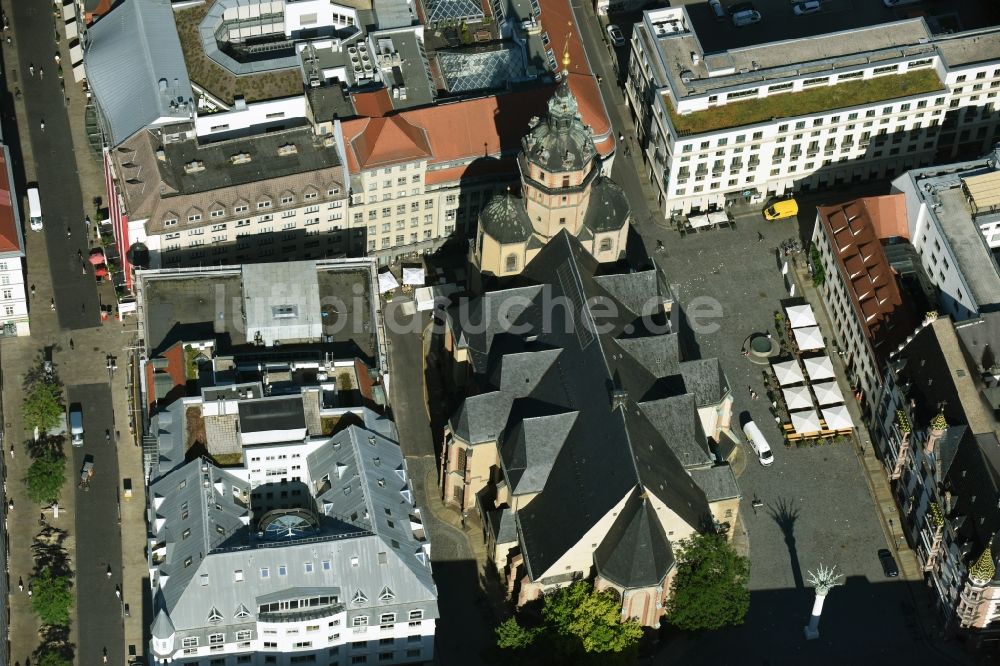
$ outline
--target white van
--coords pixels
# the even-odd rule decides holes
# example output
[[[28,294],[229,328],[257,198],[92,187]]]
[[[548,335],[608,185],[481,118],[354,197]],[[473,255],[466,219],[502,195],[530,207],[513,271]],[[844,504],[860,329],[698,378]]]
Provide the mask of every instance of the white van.
[[[69,415],[71,442],[72,446],[81,448],[84,444],[84,432],[82,406],[78,403],[74,403],[70,406]]]
[[[753,421],[748,421],[743,427],[743,431],[751,447],[757,455],[761,465],[766,466],[770,466],[774,461],[773,454],[770,446],[759,429]]]
[[[27,190],[29,209],[29,220],[31,230],[38,232],[43,231],[43,220],[38,188],[32,187]]]

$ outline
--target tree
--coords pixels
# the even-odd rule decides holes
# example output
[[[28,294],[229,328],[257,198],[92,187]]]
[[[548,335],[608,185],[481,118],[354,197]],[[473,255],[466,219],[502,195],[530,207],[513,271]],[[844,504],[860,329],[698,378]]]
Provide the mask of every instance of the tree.
[[[813,282],[815,286],[822,286],[825,281],[825,270],[822,263],[822,259],[819,250],[814,243],[811,247],[810,257],[813,274]]]
[[[25,479],[29,498],[39,504],[46,505],[58,501],[60,493],[66,481],[65,466],[65,459],[61,452],[53,449],[49,449],[41,452],[28,469]]]
[[[542,613],[546,626],[560,636],[568,638],[574,643],[579,643],[585,652],[620,652],[637,643],[642,636],[641,626],[635,620],[621,621],[621,604],[614,594],[608,591],[597,591],[586,581],[578,581],[568,587],[561,588],[546,597]]]
[[[736,552],[721,534],[697,534],[680,542],[676,553],[677,571],[666,607],[667,620],[680,629],[688,631],[713,630],[729,625],[741,624],[749,607],[749,560]]]
[[[561,588],[543,598],[541,627],[526,628],[512,616],[496,627],[497,645],[501,650],[516,653],[518,663],[571,664],[599,664],[603,665],[629,663],[634,659],[639,640],[643,634],[642,628],[636,620],[621,621],[621,603],[612,592],[596,590],[586,581],[578,581],[567,587]]]
[[[54,374],[46,371],[43,362],[39,361],[26,375],[23,384],[24,394],[23,413],[28,431],[37,427],[40,431],[46,431],[59,424],[61,418],[65,412],[62,393],[62,384]]]
[[[538,633],[538,629],[528,629],[521,626],[515,617],[509,617],[494,629],[497,637],[497,647],[504,649],[520,649],[528,647],[533,643]]]
[[[47,566],[38,572],[32,579],[32,608],[43,624],[64,626],[69,624],[70,617],[70,611],[73,602],[70,585],[70,578],[66,575],[60,575],[51,568]]]

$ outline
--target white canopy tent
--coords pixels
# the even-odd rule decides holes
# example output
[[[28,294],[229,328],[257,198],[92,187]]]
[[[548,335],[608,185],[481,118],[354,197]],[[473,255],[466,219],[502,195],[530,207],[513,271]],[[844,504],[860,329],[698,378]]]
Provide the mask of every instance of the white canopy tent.
[[[380,293],[386,293],[399,287],[399,283],[393,274],[389,271],[385,271],[378,274],[379,289]]]
[[[792,412],[790,415],[795,432],[801,434],[808,434],[818,432],[822,430],[819,417],[814,409],[810,409],[798,412]]]
[[[827,382],[813,383],[812,387],[820,406],[840,404],[844,403],[844,398],[839,386],[836,381],[825,381]]]
[[[785,402],[789,411],[800,409],[810,409],[813,405],[812,400],[807,387],[803,386],[782,388]]]
[[[846,405],[837,405],[829,407],[822,408],[823,417],[829,430],[838,430],[854,428],[853,422],[850,416]]]
[[[716,211],[708,214],[708,218],[710,223],[717,226],[722,224],[726,224],[729,222],[728,215],[723,211]]]
[[[425,270],[421,267],[406,267],[404,266],[402,270],[403,285],[422,286],[425,284]]]
[[[810,305],[806,304],[786,307],[786,314],[789,322],[792,328],[800,328],[816,326],[817,324],[814,313]]]
[[[782,362],[772,364],[772,368],[778,381],[781,386],[796,384],[804,381],[804,377],[797,360],[793,360]]]
[[[805,367],[806,373],[811,381],[815,382],[835,377],[831,359],[827,356],[817,356],[819,357],[804,358],[803,363]]]
[[[820,330],[817,326],[806,327],[793,329],[796,342],[801,351],[809,351],[823,349],[825,345]]]
[[[693,228],[698,228],[708,226],[711,224],[709,217],[706,213],[701,215],[691,216],[688,219],[689,225]]]

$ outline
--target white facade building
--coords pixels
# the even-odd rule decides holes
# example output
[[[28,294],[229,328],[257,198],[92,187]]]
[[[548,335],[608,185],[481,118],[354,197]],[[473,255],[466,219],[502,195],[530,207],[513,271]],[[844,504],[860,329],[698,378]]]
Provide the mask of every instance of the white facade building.
[[[214,663],[221,666],[279,664],[421,663],[432,660],[437,607],[429,557],[430,546],[424,537],[419,510],[414,506],[407,471],[391,422],[377,431],[354,425],[334,435],[295,442],[274,441],[245,449],[244,466],[224,470],[197,459],[150,484],[149,563],[154,609],[151,649],[156,664]],[[280,457],[301,465],[301,472],[282,462],[285,475],[274,476],[259,463]]]
[[[887,176],[960,153],[982,154],[997,138],[998,117],[992,103],[1000,87],[1000,29],[934,37],[920,18],[837,33],[706,54],[684,7],[646,11],[634,29],[626,98],[637,125],[648,176],[657,188],[660,206],[665,215],[721,207],[737,197],[755,201],[797,190]],[[835,98],[821,89],[835,86],[840,88]]]
[[[958,321],[978,316],[983,310],[1000,303],[1000,272],[994,254],[1000,246],[1000,214],[991,193],[1000,189],[1000,155],[994,152],[981,159],[912,170],[893,181],[893,189],[905,195],[910,240],[920,257],[927,274],[939,291],[939,309]]]

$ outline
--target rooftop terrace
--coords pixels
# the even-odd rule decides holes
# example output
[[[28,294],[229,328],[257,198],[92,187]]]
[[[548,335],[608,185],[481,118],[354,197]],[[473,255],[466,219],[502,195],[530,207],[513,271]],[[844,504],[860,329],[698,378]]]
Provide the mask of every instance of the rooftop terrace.
[[[302,94],[303,86],[300,70],[296,69],[241,76],[237,77],[210,59],[204,51],[199,26],[211,8],[212,3],[207,2],[197,6],[173,12],[190,81],[228,104],[232,104],[237,96],[242,96],[249,102],[285,97]]]
[[[762,98],[735,102],[687,114],[678,114],[669,100],[665,99],[672,125],[680,136],[716,131],[722,129],[744,126],[780,118],[813,114],[829,110],[857,106],[933,92],[944,88],[935,70],[920,70],[903,74],[882,76],[876,78],[843,82],[832,85],[821,86],[793,93],[772,94]]]

